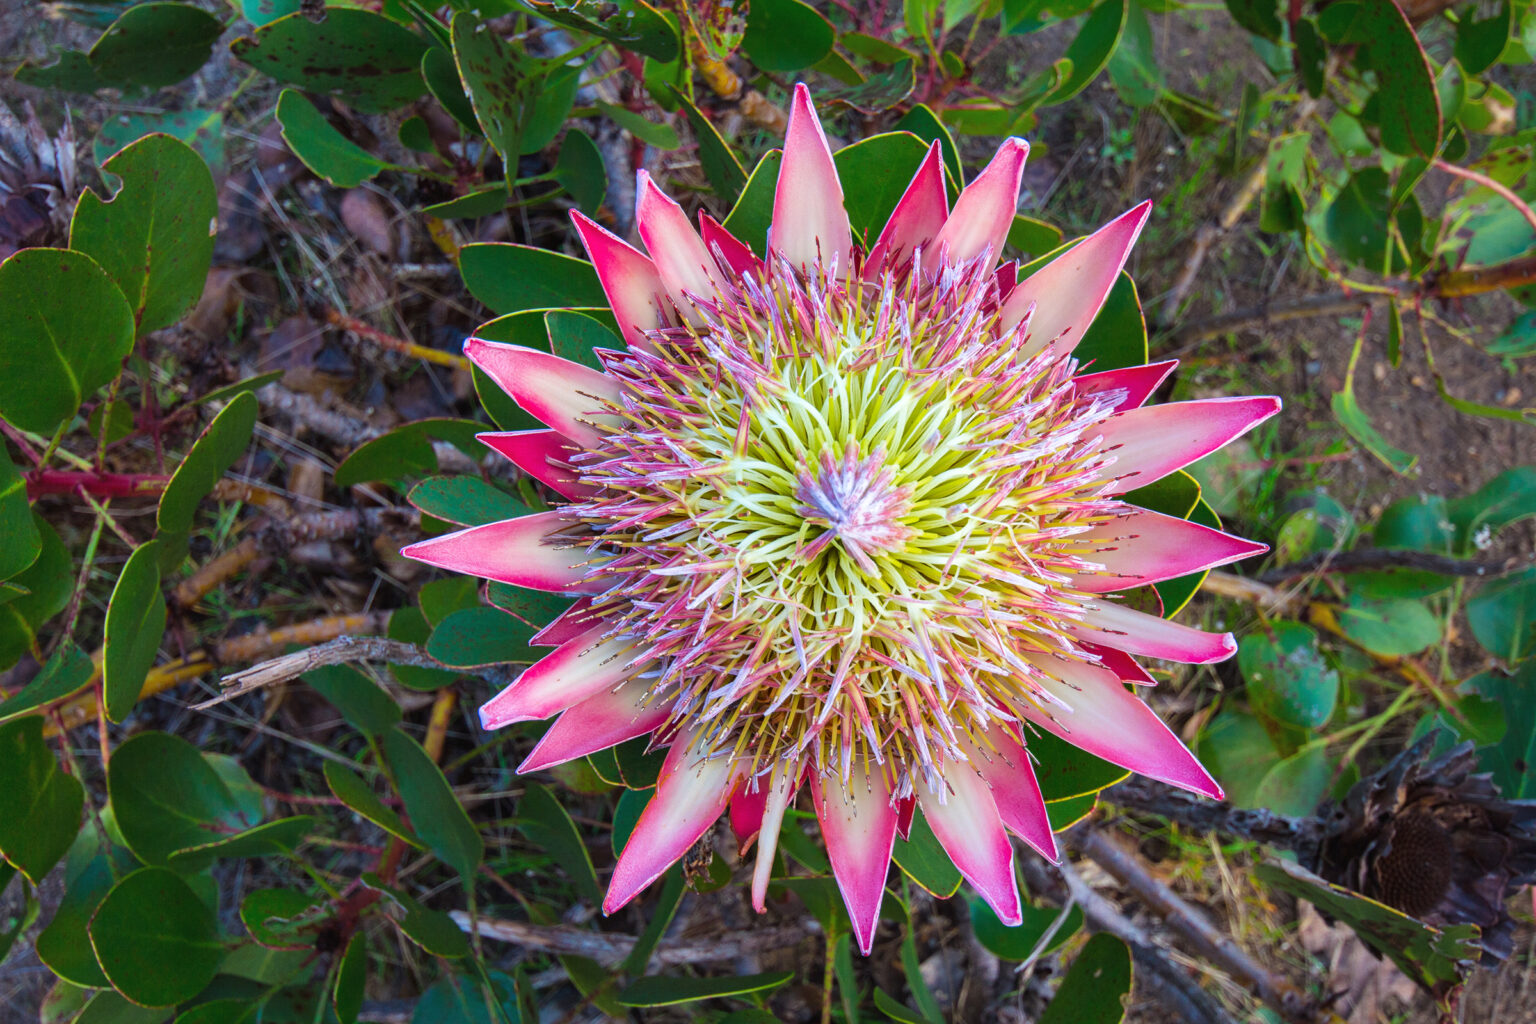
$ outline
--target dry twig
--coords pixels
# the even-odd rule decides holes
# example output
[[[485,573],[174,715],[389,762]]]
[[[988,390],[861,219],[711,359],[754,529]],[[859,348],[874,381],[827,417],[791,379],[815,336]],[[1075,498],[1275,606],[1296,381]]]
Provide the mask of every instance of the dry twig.
[[[220,681],[224,689],[220,695],[192,706],[192,710],[204,710],[258,689],[291,680],[318,667],[363,661],[379,661],[400,665],[456,671],[460,670],[437,660],[417,645],[378,637],[343,636],[322,644],[268,660],[225,677]],[[511,679],[504,669],[480,668],[476,673],[499,685],[509,683]]]
[[[1287,979],[1268,970],[1256,962],[1228,936],[1143,867],[1135,854],[1105,832],[1095,829],[1080,829],[1073,834],[1072,845],[1102,867],[1146,906],[1155,912],[1198,955],[1212,962],[1251,988],[1258,997],[1287,1021],[1309,1024],[1317,1019],[1317,1006]]]
[[[1246,809],[1237,808],[1226,802],[1215,802],[1133,774],[1128,779],[1105,791],[1103,795],[1106,801],[1122,808],[1151,815],[1176,823],[1182,828],[1200,834],[1216,833],[1296,852],[1304,857],[1313,855],[1324,832],[1323,824],[1315,818],[1295,818],[1260,808]]]
[[[334,540],[364,532],[378,533],[390,526],[413,529],[419,525],[421,515],[414,509],[403,506],[384,506],[368,508],[336,510],[303,514],[284,519],[273,518],[259,525],[234,548],[207,563],[180,583],[172,593],[172,599],[180,608],[190,607],[213,589],[250,565],[263,553],[293,550],[301,545],[320,540]]]
[[[467,371],[471,368],[469,361],[465,356],[423,346],[410,341],[392,336],[356,318],[348,316],[334,309],[326,309],[325,318],[328,323],[386,349],[442,366]]]
[[[600,932],[568,925],[538,925],[517,921],[493,919],[472,919],[465,911],[451,911],[454,921],[465,932],[531,949],[566,955],[581,955],[610,966],[618,964],[628,957],[638,940],[632,936]],[[801,927],[777,927],[725,934],[711,939],[659,945],[652,958],[652,963],[662,966],[726,961],[795,944],[817,928],[812,921]]]
[[[1499,561],[1482,561],[1432,553],[1398,549],[1362,548],[1346,551],[1329,551],[1319,552],[1292,563],[1271,569],[1255,577],[1258,582],[1268,584],[1280,583],[1320,573],[1397,568],[1426,571],[1450,576],[1490,578],[1511,574],[1521,567],[1520,559],[1510,558]]]
[[[348,634],[381,633],[387,625],[388,612],[369,612],[325,617],[272,630],[265,628],[221,642],[210,651],[200,651],[150,669],[140,694],[140,700],[166,691],[184,682],[216,670],[223,663],[255,661],[281,651],[291,644],[317,644]],[[89,690],[57,706],[57,712],[45,727],[45,734],[53,735],[61,730],[67,731],[96,720],[98,709],[98,689],[92,680]]]

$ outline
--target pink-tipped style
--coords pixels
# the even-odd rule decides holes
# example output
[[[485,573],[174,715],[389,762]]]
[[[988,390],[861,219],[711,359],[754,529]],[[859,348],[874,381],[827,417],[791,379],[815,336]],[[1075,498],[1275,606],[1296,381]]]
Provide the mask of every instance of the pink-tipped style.
[[[603,372],[529,348],[470,339],[466,355],[547,429],[483,434],[482,440],[550,491],[552,510],[420,541],[404,553],[436,566],[577,599],[533,638],[549,652],[480,709],[485,728],[559,716],[520,768],[537,771],[643,735],[669,749],[657,788],[615,865],[603,909],[611,914],[660,876],[726,812],[741,855],[754,858],[750,898],[763,910],[783,830],[803,827],[812,808],[861,951],[873,948],[895,842],[921,816],[968,883],[1006,923],[1020,920],[1013,837],[1052,859],[1058,855],[1041,786],[1053,765],[1033,762],[1029,738],[1045,731],[1116,765],[1215,798],[1221,788],[1133,688],[1153,682],[1137,658],[1204,664],[1233,654],[1232,635],[1202,631],[1129,606],[1118,593],[1257,555],[1264,546],[1128,503],[1122,497],[1220,448],[1278,411],[1272,397],[1147,404],[1175,366],[1084,367],[1075,352],[1121,273],[1150,212],[1143,203],[1032,268],[998,262],[1016,207],[1028,145],[1011,138],[951,205],[939,146],[932,146],[874,241],[853,236],[835,161],[805,86],[795,87],[766,250],[758,253],[705,214],[696,226],[644,171],[637,180],[639,251],[577,213],[573,218],[621,329],[627,352],[598,352]]]

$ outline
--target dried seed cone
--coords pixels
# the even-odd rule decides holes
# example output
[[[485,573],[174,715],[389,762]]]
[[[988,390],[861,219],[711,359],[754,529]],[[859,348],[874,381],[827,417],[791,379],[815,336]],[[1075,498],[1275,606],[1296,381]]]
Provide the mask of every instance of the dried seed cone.
[[[1328,837],[1320,847],[1318,874],[1437,927],[1472,923],[1480,928],[1485,963],[1509,957],[1515,925],[1505,906],[1517,889],[1536,881],[1536,801],[1505,801],[1487,774],[1472,774],[1478,760],[1470,742],[1426,762],[1433,735],[1415,744],[1378,773],[1358,783],[1328,817]]]

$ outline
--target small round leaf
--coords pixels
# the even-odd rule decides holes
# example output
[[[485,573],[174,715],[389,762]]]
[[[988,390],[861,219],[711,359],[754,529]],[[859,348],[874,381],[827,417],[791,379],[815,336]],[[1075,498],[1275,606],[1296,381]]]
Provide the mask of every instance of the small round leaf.
[[[146,732],[125,741],[112,756],[107,775],[110,804],[127,845],[147,863],[164,864],[174,852],[217,841],[257,824],[242,813],[226,784],[192,744],[168,733]]]
[[[84,399],[115,377],[134,340],[134,314],[119,287],[97,261],[81,251],[28,247],[0,263],[0,416],[18,428],[49,435],[74,414]]]
[[[224,956],[214,914],[181,877],[166,868],[146,867],[127,876],[110,891],[89,925],[89,936],[101,968],[116,990],[141,1006],[170,1006],[196,995],[213,979]]]
[[[1251,701],[1260,713],[1285,724],[1308,730],[1321,728],[1332,715],[1336,704],[1339,686],[1338,674],[1327,663],[1318,647],[1316,635],[1312,629],[1298,622],[1279,621],[1271,624],[1268,631],[1259,631],[1242,638],[1239,646],[1238,665],[1247,684]]]

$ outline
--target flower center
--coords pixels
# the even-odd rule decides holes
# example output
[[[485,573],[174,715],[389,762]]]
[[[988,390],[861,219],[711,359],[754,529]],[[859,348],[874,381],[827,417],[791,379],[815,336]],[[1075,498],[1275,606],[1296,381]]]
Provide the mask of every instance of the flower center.
[[[871,556],[898,548],[915,532],[900,520],[910,509],[911,488],[894,484],[892,474],[884,468],[883,449],[861,459],[856,443],[849,442],[840,461],[829,452],[822,453],[818,472],[801,472],[796,496],[804,503],[796,511],[825,530],[813,541],[799,550],[800,558],[813,561],[833,540],[865,573],[872,575],[877,571]]]

